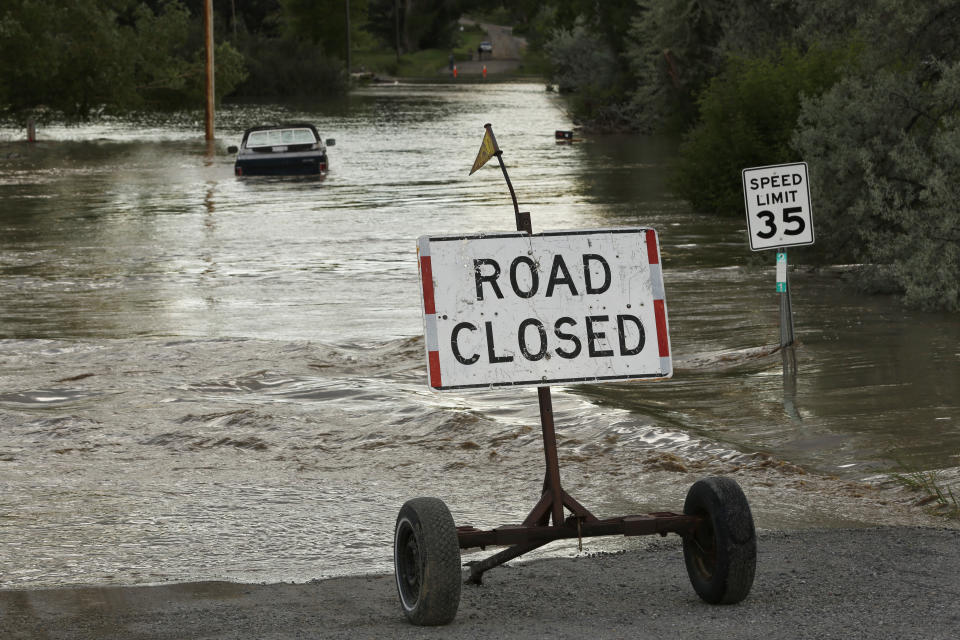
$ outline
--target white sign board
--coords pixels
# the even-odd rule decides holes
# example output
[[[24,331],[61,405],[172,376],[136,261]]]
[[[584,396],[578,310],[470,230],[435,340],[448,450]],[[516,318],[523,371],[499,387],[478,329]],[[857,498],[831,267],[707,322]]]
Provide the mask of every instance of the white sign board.
[[[436,389],[484,388],[497,386],[570,384],[672,376],[672,364],[658,238],[651,228],[545,232],[541,234],[509,233],[450,236],[422,236],[418,241],[429,385]]]
[[[743,169],[742,176],[750,245],[753,251],[793,246],[814,244],[814,238],[807,166],[805,162]]]

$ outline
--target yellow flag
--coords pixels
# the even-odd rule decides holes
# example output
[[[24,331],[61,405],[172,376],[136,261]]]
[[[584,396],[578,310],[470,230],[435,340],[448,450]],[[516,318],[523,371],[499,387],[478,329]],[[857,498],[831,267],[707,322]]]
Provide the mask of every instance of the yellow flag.
[[[486,131],[477,157],[474,163],[469,175],[471,175],[479,169],[492,157],[496,154],[497,149],[497,145],[490,125],[486,125]]]

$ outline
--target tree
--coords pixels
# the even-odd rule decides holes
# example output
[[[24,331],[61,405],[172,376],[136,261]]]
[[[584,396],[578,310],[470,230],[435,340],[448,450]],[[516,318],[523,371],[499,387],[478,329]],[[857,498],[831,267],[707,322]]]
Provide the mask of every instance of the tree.
[[[861,279],[868,286],[901,292],[909,305],[933,309],[960,310],[960,217],[955,206],[960,193],[955,177],[960,174],[960,34],[960,5],[949,0],[927,0],[907,6],[888,0],[874,0],[851,15],[842,2],[823,2],[823,14],[816,24],[803,26],[811,34],[817,24],[846,24],[865,47],[858,65],[848,69],[845,77],[822,96],[808,100],[801,111],[793,145],[810,164],[813,196],[817,203],[818,249],[829,260],[862,264]],[[839,38],[836,27],[824,27],[825,37]]]
[[[960,62],[936,62],[904,72],[885,70],[868,78],[850,76],[804,108],[795,142],[801,154],[811,165],[812,196],[817,204],[818,243],[828,259],[864,264],[862,273],[866,281],[885,290],[901,291],[907,304],[932,309],[960,310],[960,186],[956,178],[960,173]]]
[[[960,310],[960,217],[955,206],[960,190],[955,178],[960,172],[960,5],[947,0],[928,0],[908,6],[889,0],[874,0],[853,9],[840,0],[796,0],[797,28],[777,36],[793,44],[776,58],[749,52],[726,56],[726,64],[707,84],[698,101],[699,121],[685,139],[676,187],[699,210],[740,215],[742,205],[738,172],[742,167],[803,159],[809,163],[818,243],[804,253],[817,262],[860,263],[861,284],[903,293],[906,303],[924,308]],[[777,33],[751,35],[730,25],[729,12],[719,22],[722,33],[716,46],[730,51],[768,40]]]
[[[795,160],[796,154],[791,144],[803,96],[817,96],[839,79],[841,65],[856,51],[842,52],[813,49],[802,54],[795,47],[786,47],[773,55],[760,58],[729,57],[724,70],[710,81],[698,102],[700,118],[697,124],[685,135],[673,180],[675,191],[689,200],[697,211],[733,215],[743,215],[743,199],[740,172],[745,167],[784,163]]]
[[[546,43],[545,49],[551,60],[551,80],[556,83],[562,92],[572,93],[570,102],[575,118],[587,120],[593,127],[615,128],[623,125],[624,118],[617,108],[619,89],[616,52],[600,35],[585,25],[585,21],[581,18],[570,30],[560,29],[555,31],[551,40]]]
[[[728,57],[759,58],[775,54],[783,46],[805,46],[797,40],[796,32],[801,14],[797,3],[812,0],[653,0],[643,3],[643,9],[634,20],[627,38],[626,49],[636,80],[633,102],[637,116],[636,128],[647,131],[662,130],[683,131],[696,122],[698,115],[698,98],[711,79],[721,72]]]
[[[646,131],[670,129],[682,130],[696,120],[696,97],[709,80],[719,69],[723,58],[716,47],[722,36],[720,9],[715,2],[705,2],[694,0],[663,0],[649,3],[645,9],[633,22],[627,54],[638,82],[632,98],[637,110],[637,127]]]
[[[104,103],[127,104],[137,101],[132,80],[134,69],[132,42],[128,33],[118,29],[115,21],[116,13],[103,3],[92,0],[79,0],[69,3],[35,0],[10,0],[0,17],[0,106],[9,113],[21,114],[40,105],[75,116],[84,116]]]
[[[289,39],[320,45],[327,56],[346,60],[347,34],[347,3],[343,0],[280,0],[283,34]],[[366,20],[367,10],[367,0],[349,0],[350,17],[349,21],[351,32],[356,32]]]
[[[400,46],[401,51],[407,53],[428,48],[450,48],[455,42],[456,24],[465,6],[472,4],[466,0],[438,0],[431,2],[424,0],[369,0],[369,19],[365,29],[393,48],[395,44],[397,23],[399,17]]]
[[[572,94],[571,103],[574,118],[594,128],[610,130],[621,130],[629,128],[631,118],[629,100],[631,89],[634,85],[631,68],[624,54],[624,48],[631,17],[637,10],[634,0],[613,0],[601,3],[588,0],[559,0],[541,11],[538,16],[540,20],[549,17],[555,25],[543,46],[551,67],[551,79],[561,90]]]
[[[405,38],[411,50],[431,48],[450,48],[455,42],[455,33],[457,22],[461,14],[461,3],[457,0],[405,0],[406,5],[402,27]]]
[[[119,111],[154,106],[180,106],[199,103],[198,96],[202,95],[204,63],[199,46],[191,46],[191,35],[201,29],[183,4],[174,0],[159,3],[156,10],[135,0],[77,0],[67,3],[50,0],[10,0],[0,16],[0,110],[22,120],[42,106],[44,113],[58,112],[73,118],[84,118],[101,110]],[[218,97],[229,93],[244,76],[243,61],[230,44],[220,43],[216,53]]]

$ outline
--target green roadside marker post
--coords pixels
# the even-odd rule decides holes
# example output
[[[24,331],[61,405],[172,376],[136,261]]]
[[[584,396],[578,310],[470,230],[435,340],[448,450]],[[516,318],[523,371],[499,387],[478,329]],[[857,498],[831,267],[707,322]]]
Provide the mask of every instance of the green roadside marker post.
[[[776,258],[776,290],[780,295],[780,347],[784,348],[794,344],[794,328],[788,270],[787,252],[784,248],[778,252]]]
[[[781,251],[778,251],[776,259],[777,268],[776,273],[776,291],[780,293],[785,293],[787,290],[787,253],[785,249]]]

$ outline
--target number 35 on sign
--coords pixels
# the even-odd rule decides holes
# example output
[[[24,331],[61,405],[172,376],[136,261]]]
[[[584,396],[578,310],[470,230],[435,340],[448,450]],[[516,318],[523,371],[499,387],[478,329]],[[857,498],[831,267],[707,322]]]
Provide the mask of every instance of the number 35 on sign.
[[[742,174],[750,246],[753,251],[813,244],[814,240],[807,163],[802,162],[743,169]]]

